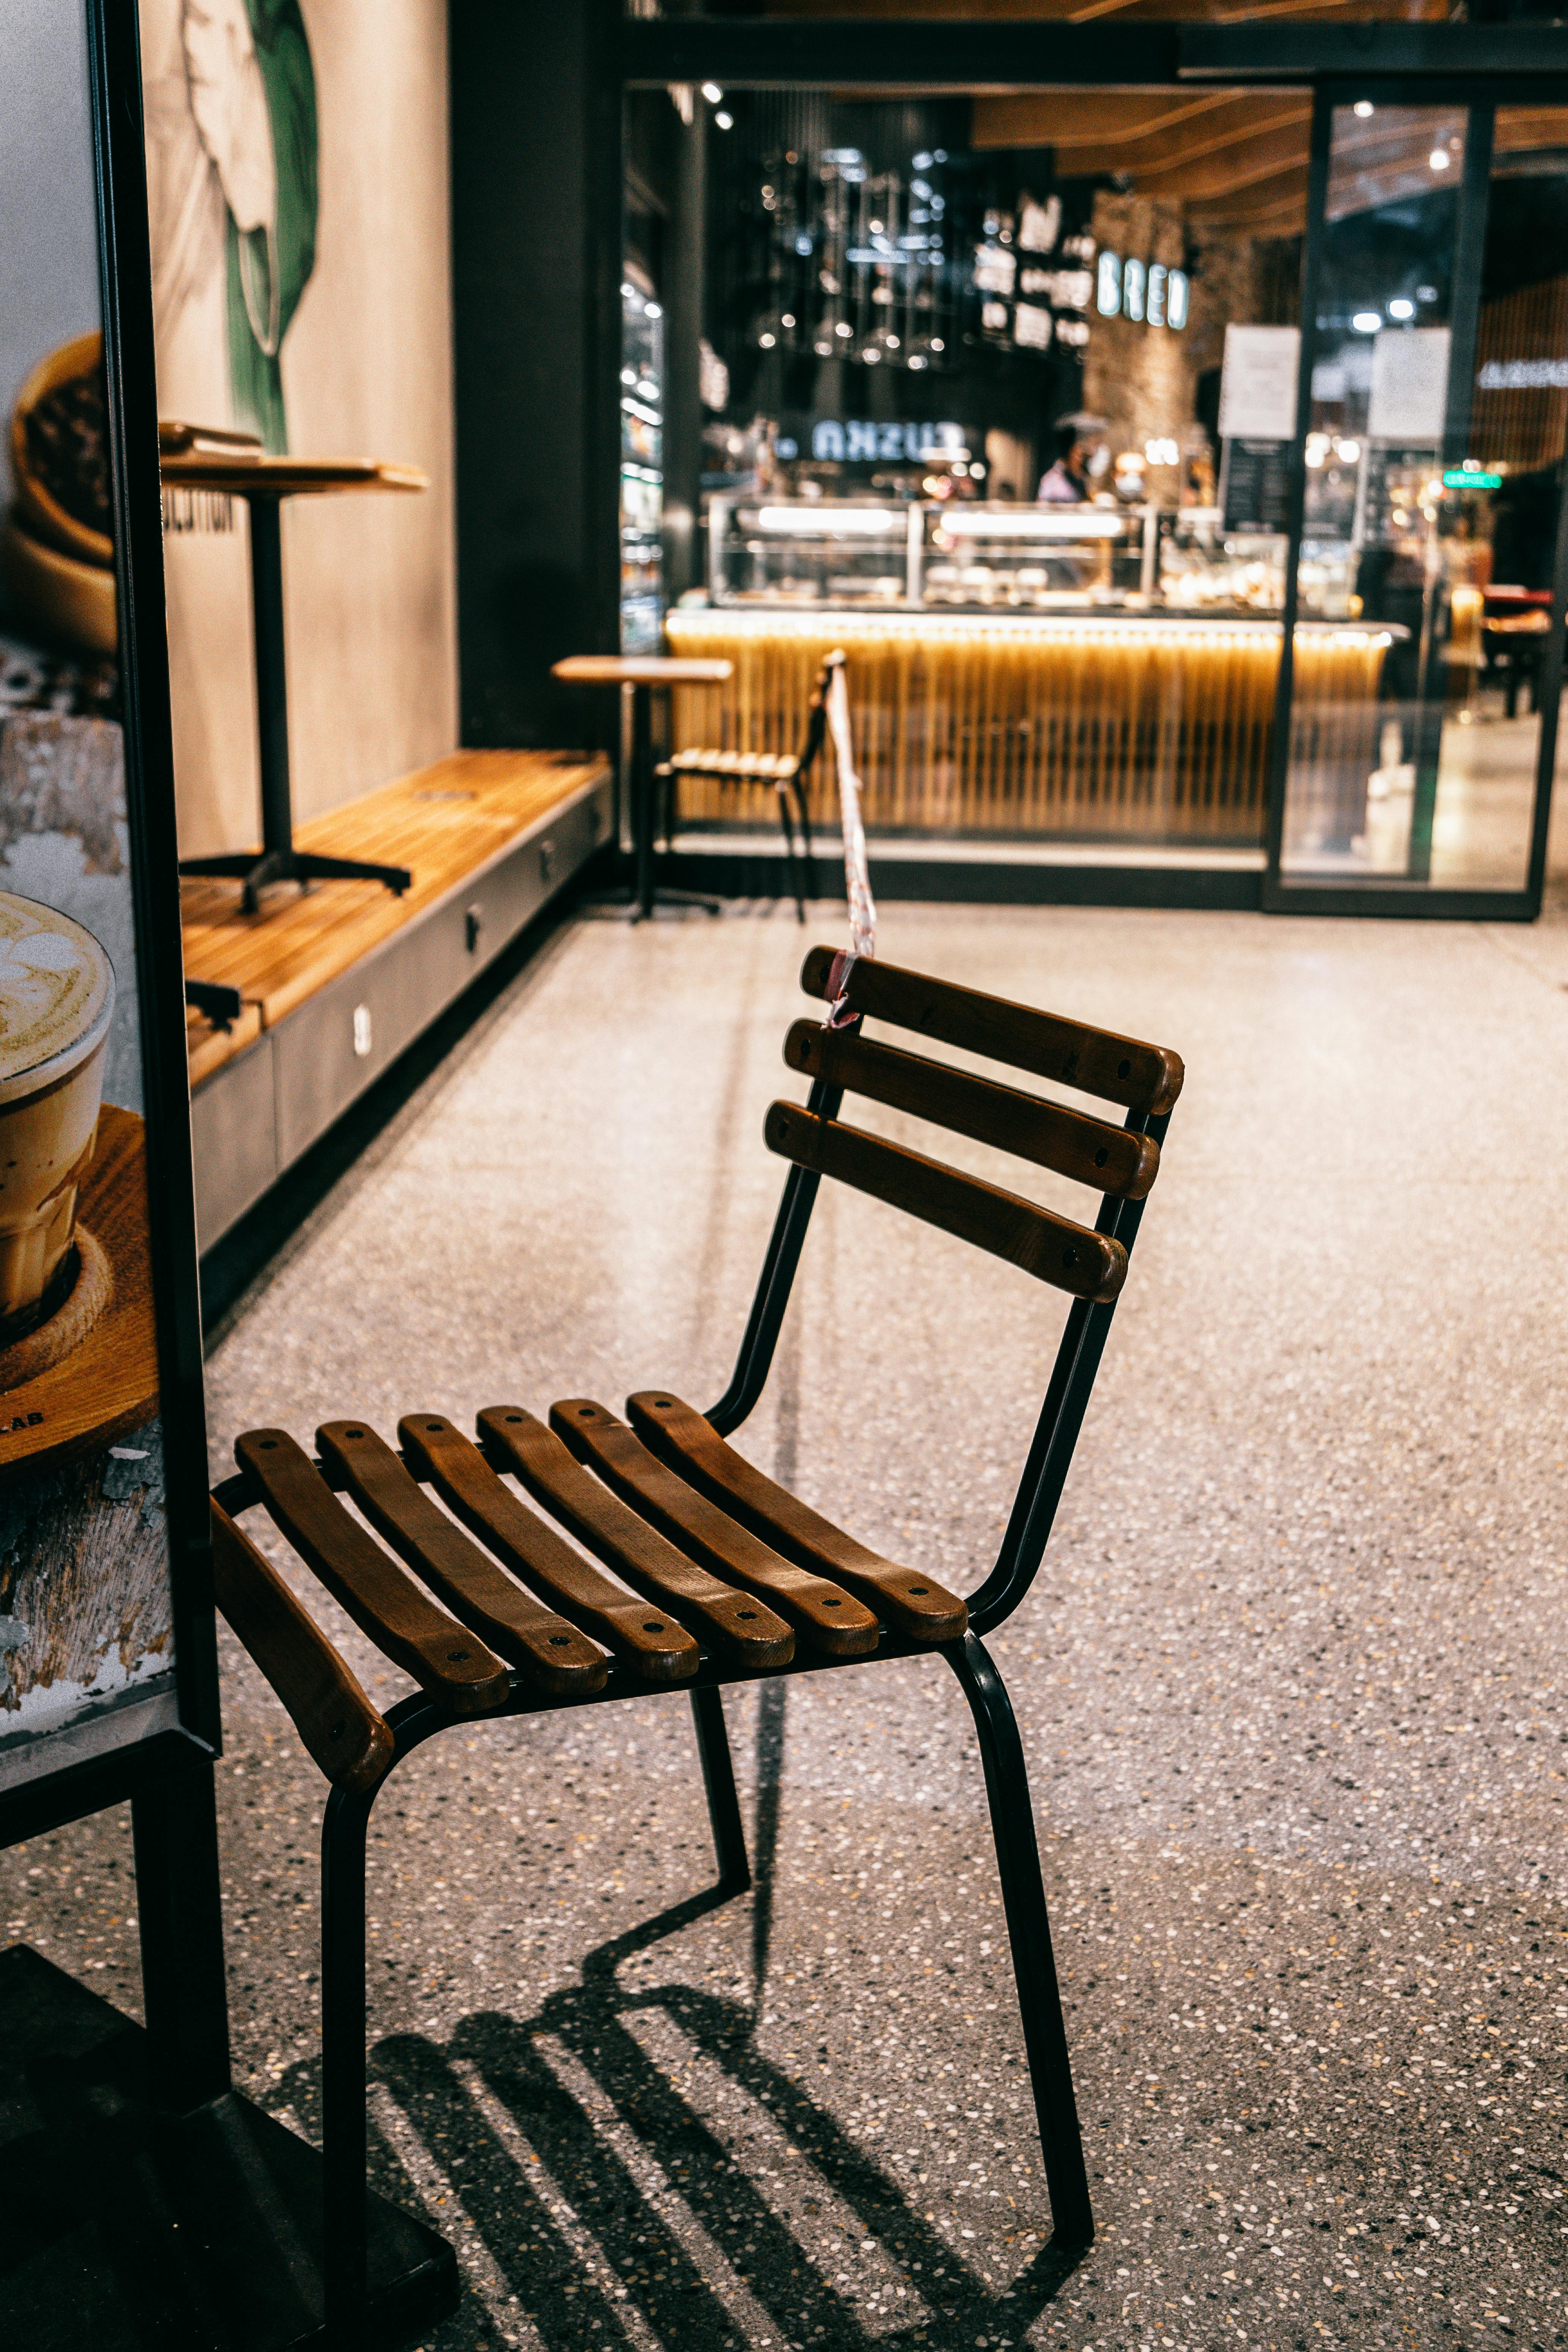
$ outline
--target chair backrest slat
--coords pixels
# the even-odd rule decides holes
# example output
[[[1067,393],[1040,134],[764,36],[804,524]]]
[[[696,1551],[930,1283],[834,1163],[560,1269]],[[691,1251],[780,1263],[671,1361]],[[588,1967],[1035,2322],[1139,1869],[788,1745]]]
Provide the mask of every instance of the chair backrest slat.
[[[863,956],[850,965],[847,992],[848,1010],[1101,1097],[1139,1114],[1162,1116],[1171,1111],[1181,1089],[1184,1066],[1173,1052],[1016,1004]],[[835,951],[819,946],[807,954],[800,979],[807,995],[828,1000]]]
[[[979,1179],[950,1169],[921,1155],[792,1104],[775,1101],[765,1117],[764,1137],[770,1150],[805,1170],[843,1181],[1005,1260],[1072,1296],[1104,1304],[1115,1298],[1125,1277],[1127,1260],[1121,1244]]]
[[[794,1024],[784,1043],[784,1062],[805,1075],[922,1118],[1119,1198],[1145,1198],[1159,1170],[1159,1148],[1149,1137],[964,1071],[860,1036],[854,1029],[829,1030],[812,1020]]]

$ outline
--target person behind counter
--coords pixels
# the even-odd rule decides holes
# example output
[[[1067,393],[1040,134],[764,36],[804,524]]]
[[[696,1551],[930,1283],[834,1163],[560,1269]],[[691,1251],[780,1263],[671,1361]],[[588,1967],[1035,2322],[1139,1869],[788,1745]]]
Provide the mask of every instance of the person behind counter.
[[[1042,478],[1037,493],[1037,502],[1066,504],[1083,503],[1089,498],[1093,478],[1104,470],[1106,459],[1102,437],[1107,429],[1107,420],[1083,412],[1059,417],[1056,425],[1058,453],[1055,462]]]

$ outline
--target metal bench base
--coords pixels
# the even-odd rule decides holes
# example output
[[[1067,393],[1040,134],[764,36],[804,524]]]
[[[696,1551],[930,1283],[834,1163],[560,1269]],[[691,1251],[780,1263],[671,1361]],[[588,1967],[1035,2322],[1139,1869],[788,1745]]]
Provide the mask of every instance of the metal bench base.
[[[159,2106],[147,2032],[26,1945],[0,1950],[0,2039],[10,2063],[0,2153],[12,2246],[5,2274],[6,2339],[19,2346],[58,2342],[62,2308],[76,2312],[77,2340],[103,2352],[168,2352],[169,2346],[222,2345],[225,2352],[304,2352],[328,2344],[323,2318],[321,2154],[248,2100],[232,2092],[179,2116]],[[369,2346],[415,2341],[455,2309],[459,2284],[453,2249],[429,2227],[367,2190],[368,2288],[363,2340]]]

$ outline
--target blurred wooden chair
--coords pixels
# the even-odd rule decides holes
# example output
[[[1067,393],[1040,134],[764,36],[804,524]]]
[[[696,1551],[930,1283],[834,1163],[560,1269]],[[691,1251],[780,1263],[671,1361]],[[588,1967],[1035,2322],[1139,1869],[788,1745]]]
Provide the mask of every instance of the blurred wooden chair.
[[[743,752],[690,747],[676,751],[657,772],[671,797],[682,777],[700,778],[724,784],[767,782],[775,788],[790,884],[801,925],[805,921],[805,899],[816,896],[813,846],[805,787],[807,777],[823,747],[827,725],[826,698],[833,672],[847,662],[842,651],[827,655],[817,674],[809,703],[805,733],[800,751],[793,754]],[[793,792],[804,856],[798,858],[789,803]],[[673,806],[666,818],[667,837],[673,832]]]

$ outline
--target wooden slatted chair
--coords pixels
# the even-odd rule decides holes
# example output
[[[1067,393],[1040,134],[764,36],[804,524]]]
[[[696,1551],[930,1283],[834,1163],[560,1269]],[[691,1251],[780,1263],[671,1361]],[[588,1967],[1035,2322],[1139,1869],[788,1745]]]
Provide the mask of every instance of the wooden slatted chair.
[[[847,662],[843,651],[836,651],[826,656],[816,679],[809,703],[806,732],[800,750],[795,754],[746,752],[690,747],[677,751],[655,772],[667,790],[673,791],[674,782],[684,775],[724,783],[769,782],[775,788],[792,894],[795,900],[799,923],[805,924],[805,898],[816,896],[814,854],[805,790],[806,778],[822,750],[827,727],[827,695],[833,671]],[[804,857],[798,859],[788,799],[795,793]],[[667,837],[672,829],[672,816],[666,821]]]
[[[214,1492],[216,1584],[220,1605],[332,1784],[323,1823],[322,1994],[325,2225],[328,2322],[351,2338],[365,2301],[365,1843],[374,1799],[395,1764],[449,1723],[609,1703],[677,1685],[689,1692],[722,1891],[751,1883],[721,1693],[759,1676],[841,1671],[861,1658],[942,1657],[959,1679],[978,1734],[1056,2234],[1064,2248],[1088,2243],[1093,2225],[1022,1747],[1003,1683],[982,1639],[1024,1599],[1043,1555],[1184,1072],[1175,1054],[885,964],[813,950],[802,971],[805,992],[834,1005],[837,1027],[800,1021],[788,1033],[785,1062],[812,1081],[807,1104],[773,1103],[763,1133],[791,1167],[730,1389],[705,1415],[664,1390],[632,1396],[626,1421],[590,1398],[557,1402],[545,1423],[518,1404],[481,1412],[473,1440],[439,1412],[410,1412],[391,1445],[361,1420],[324,1423],[312,1457],[284,1430],[252,1431],[237,1441],[237,1473]],[[966,1602],[922,1570],[884,1559],[763,1475],[728,1443],[762,1395],[822,1178],[838,1179],[1012,1263],[1073,1299],[996,1562]],[[1100,1197],[1092,1223],[1080,1223],[840,1119],[846,1093],[884,1104],[1084,1185]],[[418,1690],[382,1715],[313,1618],[237,1520],[261,1505],[311,1570]],[[1118,1105],[1121,1125],[864,1034],[866,1018]],[[561,1539],[562,1524],[614,1577]]]

